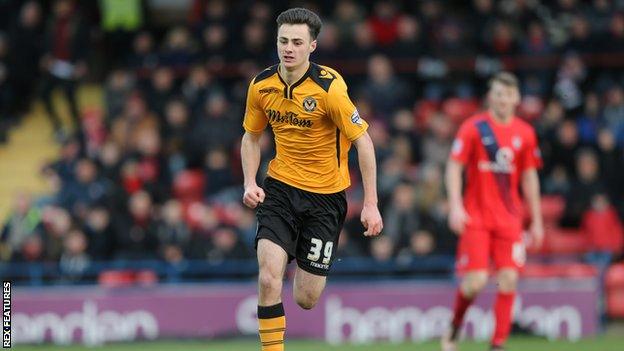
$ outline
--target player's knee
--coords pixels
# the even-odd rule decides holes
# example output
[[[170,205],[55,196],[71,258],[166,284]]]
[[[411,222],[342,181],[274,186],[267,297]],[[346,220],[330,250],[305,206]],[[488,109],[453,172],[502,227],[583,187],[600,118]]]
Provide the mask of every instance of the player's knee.
[[[308,292],[301,292],[303,293],[299,293],[295,294],[295,298],[296,302],[302,309],[309,310],[311,309],[317,304],[318,300],[318,296],[312,293]]]
[[[498,279],[498,291],[508,292],[515,291],[517,287],[518,277],[518,273],[513,270],[503,270],[498,273],[497,281]]]
[[[258,279],[259,289],[266,294],[273,293],[277,293],[281,292],[282,282],[280,278],[276,275],[270,273],[270,272],[261,270]]]
[[[484,289],[487,283],[487,275],[476,274],[465,279],[463,290],[464,294],[468,297],[473,297],[477,294]]]

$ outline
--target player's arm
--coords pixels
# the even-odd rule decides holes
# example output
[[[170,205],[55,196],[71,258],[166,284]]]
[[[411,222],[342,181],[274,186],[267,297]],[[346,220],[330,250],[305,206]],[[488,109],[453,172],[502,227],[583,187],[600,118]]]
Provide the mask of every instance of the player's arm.
[[[364,192],[364,200],[361,218],[362,223],[367,230],[364,233],[365,236],[374,236],[379,234],[383,227],[383,222],[378,207],[378,199],[376,185],[376,162],[373,142],[367,132],[365,132],[353,142],[358,151],[358,158],[359,166],[362,177]]]
[[[241,154],[242,166],[244,177],[244,193],[243,200],[244,204],[251,208],[255,208],[260,203],[264,201],[265,195],[263,189],[258,186],[256,182],[256,176],[259,168],[261,157],[260,140],[261,134],[246,132],[244,133],[241,143]]]
[[[534,131],[531,131],[528,137],[527,144],[520,161],[522,170],[521,177],[521,185],[525,201],[528,203],[531,214],[532,221],[530,231],[533,241],[533,245],[539,247],[542,243],[544,235],[543,220],[541,211],[540,196],[540,190],[539,179],[537,169],[542,165],[541,156],[538,145],[537,138]]]
[[[243,124],[245,131],[241,141],[241,160],[244,177],[244,190],[243,203],[250,208],[255,208],[260,203],[264,201],[265,194],[262,188],[259,187],[256,182],[256,177],[259,167],[261,159],[261,153],[260,140],[262,133],[268,122],[265,114],[259,106],[258,98],[253,80],[248,90],[245,114]]]
[[[464,165],[458,161],[451,158],[448,160],[446,168],[445,179],[449,204],[449,227],[458,235],[464,231],[465,225],[469,218],[466,212],[463,204],[462,187],[462,176]]]
[[[449,226],[456,234],[460,235],[463,233],[466,224],[470,219],[464,207],[462,192],[462,176],[465,165],[470,159],[473,147],[474,131],[469,123],[464,123],[460,128],[455,138],[446,168],[445,179],[449,204]]]
[[[361,215],[361,222],[366,229],[364,236],[373,236],[377,235],[381,232],[383,225],[381,216],[377,206],[376,175],[376,163],[373,143],[367,132],[368,124],[360,116],[355,106],[350,99],[347,92],[347,87],[342,77],[336,74],[336,78],[332,83],[328,92],[327,103],[328,115],[349,141],[354,144],[358,151],[358,160],[364,188],[364,204]]]
[[[530,230],[533,237],[533,246],[540,247],[542,243],[544,235],[543,220],[541,211],[540,196],[540,190],[539,179],[537,171],[535,168],[530,168],[523,171],[521,184],[525,200],[529,206],[531,214],[532,222]]]

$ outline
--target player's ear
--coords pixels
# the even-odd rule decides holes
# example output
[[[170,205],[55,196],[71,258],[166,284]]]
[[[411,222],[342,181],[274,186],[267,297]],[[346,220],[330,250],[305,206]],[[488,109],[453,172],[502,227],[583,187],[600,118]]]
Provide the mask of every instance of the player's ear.
[[[519,88],[515,88],[514,91],[514,101],[516,105],[521,103],[521,97],[520,93]]]
[[[317,46],[317,41],[316,39],[314,40],[310,43],[310,53],[314,52]]]

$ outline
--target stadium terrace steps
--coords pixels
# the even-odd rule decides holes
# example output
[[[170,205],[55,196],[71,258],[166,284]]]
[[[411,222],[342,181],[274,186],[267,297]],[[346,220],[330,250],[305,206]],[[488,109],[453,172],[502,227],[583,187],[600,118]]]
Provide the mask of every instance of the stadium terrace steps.
[[[50,191],[40,173],[41,167],[47,162],[55,159],[59,156],[60,146],[54,139],[53,130],[41,101],[33,103],[33,109],[22,119],[21,123],[13,128],[9,133],[9,141],[0,147],[0,221],[4,221],[10,210],[16,191],[26,191],[36,196],[44,194]],[[101,88],[97,86],[85,86],[78,91],[78,101],[81,111],[86,106],[102,106],[101,97]],[[54,96],[54,102],[65,125],[67,125],[70,119],[66,102],[56,92]]]

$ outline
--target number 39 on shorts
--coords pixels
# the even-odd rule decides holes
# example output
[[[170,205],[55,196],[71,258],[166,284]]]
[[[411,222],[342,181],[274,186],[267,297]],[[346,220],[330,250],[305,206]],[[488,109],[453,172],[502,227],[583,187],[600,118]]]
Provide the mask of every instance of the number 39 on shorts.
[[[306,258],[317,263],[321,256],[321,252],[323,253],[323,257],[322,264],[329,264],[331,258],[333,246],[333,242],[329,241],[324,244],[323,245],[323,241],[317,238],[311,238],[311,243],[312,245],[308,254]]]

